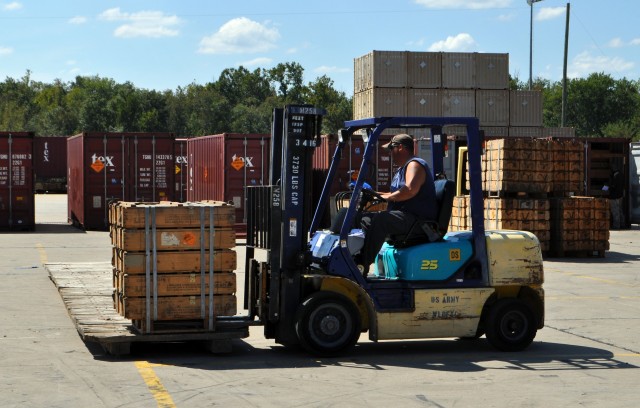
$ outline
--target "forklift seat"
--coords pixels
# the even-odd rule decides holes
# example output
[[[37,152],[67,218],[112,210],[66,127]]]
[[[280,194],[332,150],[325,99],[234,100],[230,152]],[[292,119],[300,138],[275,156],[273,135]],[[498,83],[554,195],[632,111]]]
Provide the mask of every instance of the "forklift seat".
[[[454,180],[442,179],[437,179],[435,182],[436,202],[438,207],[436,220],[428,220],[418,219],[414,222],[409,231],[406,235],[395,235],[388,237],[387,242],[397,248],[402,248],[424,243],[433,242],[441,240],[447,232],[451,216],[456,187]]]

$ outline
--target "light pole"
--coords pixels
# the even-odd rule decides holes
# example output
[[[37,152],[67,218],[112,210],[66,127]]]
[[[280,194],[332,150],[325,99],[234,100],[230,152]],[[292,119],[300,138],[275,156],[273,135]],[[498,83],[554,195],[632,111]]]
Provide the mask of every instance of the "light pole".
[[[529,90],[533,89],[532,88],[532,72],[533,40],[533,5],[534,3],[542,1],[543,0],[527,0],[527,3],[530,7],[530,50],[529,73]]]

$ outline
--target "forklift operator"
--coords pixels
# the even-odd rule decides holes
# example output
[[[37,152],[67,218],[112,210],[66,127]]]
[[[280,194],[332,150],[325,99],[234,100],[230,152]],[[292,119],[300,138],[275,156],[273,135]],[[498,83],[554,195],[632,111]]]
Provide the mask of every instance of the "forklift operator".
[[[389,236],[408,234],[414,224],[418,220],[435,220],[437,216],[437,207],[433,175],[426,161],[414,155],[414,140],[409,134],[397,134],[386,144],[381,147],[391,150],[393,164],[399,167],[392,180],[390,192],[386,193],[379,193],[387,202],[387,211],[371,212],[363,214],[361,225],[365,235],[364,245],[360,255],[356,260],[359,269],[366,277],[369,267],[374,260],[382,245]]]

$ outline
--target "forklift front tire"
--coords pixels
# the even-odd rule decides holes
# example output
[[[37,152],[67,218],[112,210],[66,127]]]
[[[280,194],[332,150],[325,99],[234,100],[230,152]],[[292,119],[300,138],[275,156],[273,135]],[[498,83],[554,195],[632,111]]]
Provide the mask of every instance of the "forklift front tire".
[[[295,329],[301,345],[304,349],[313,354],[326,357],[333,356],[345,352],[355,345],[360,335],[361,329],[360,315],[354,304],[346,297],[336,293],[325,291],[320,291],[313,294],[303,301],[297,313]]]

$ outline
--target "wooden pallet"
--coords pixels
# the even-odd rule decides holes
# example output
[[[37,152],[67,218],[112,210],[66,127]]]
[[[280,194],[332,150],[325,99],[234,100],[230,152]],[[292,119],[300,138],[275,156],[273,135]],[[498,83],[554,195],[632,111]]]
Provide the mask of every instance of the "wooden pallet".
[[[57,287],[69,314],[83,340],[89,342],[98,342],[110,355],[126,355],[130,353],[131,344],[139,342],[171,342],[204,341],[209,351],[218,353],[231,351],[231,340],[249,337],[248,325],[241,322],[218,323],[216,331],[183,332],[179,330],[175,332],[167,331],[160,333],[142,334],[130,320],[120,316],[114,308],[112,278],[112,267],[110,262],[93,262],[89,263],[49,263],[44,265],[49,273],[50,278]]]

